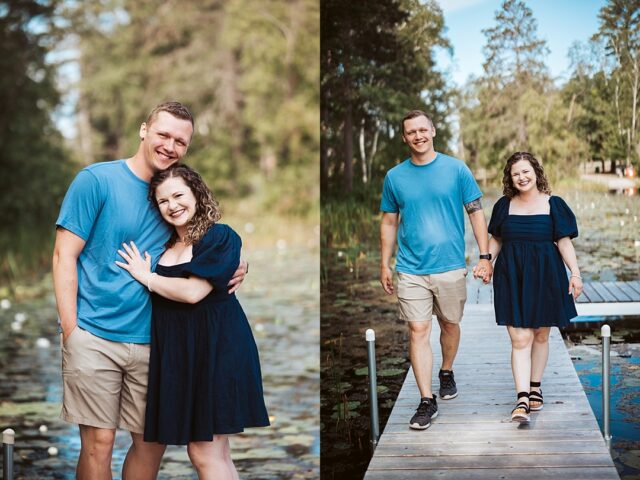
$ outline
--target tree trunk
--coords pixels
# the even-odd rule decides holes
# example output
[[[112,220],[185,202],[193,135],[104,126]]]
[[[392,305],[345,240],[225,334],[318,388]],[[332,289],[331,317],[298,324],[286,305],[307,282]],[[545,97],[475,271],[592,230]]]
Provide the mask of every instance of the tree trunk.
[[[367,173],[368,171],[368,181],[370,182],[372,179],[372,169],[374,158],[377,152],[377,146],[379,137],[380,129],[380,121],[376,118],[376,126],[374,135],[370,151],[368,158]]]
[[[344,191],[349,194],[352,192],[353,186],[353,117],[351,100],[348,93],[345,115],[344,128],[343,132],[344,136],[344,144],[345,148],[344,155],[344,172],[343,183]]]
[[[566,122],[569,127],[572,121],[573,113],[575,102],[577,98],[577,94],[573,93],[571,98],[570,105],[568,111],[567,118]]]
[[[359,137],[359,150],[361,162],[362,181],[365,185],[368,179],[367,170],[367,164],[368,166],[367,158],[365,140],[365,121],[366,120],[362,119],[360,128]]]
[[[92,132],[90,122],[90,116],[89,109],[86,98],[81,92],[80,94],[78,104],[77,126],[78,143],[80,147],[81,160],[85,166],[94,162],[94,156],[92,146]]]
[[[326,100],[326,95],[323,90],[321,93],[321,121],[320,150],[321,172],[321,191],[327,191],[329,183],[329,167],[328,162],[329,162],[327,134],[328,116],[328,103]]]

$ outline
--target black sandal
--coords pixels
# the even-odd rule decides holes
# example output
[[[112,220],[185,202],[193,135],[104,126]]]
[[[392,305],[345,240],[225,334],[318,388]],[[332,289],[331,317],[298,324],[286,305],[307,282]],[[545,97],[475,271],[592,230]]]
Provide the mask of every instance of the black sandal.
[[[529,405],[531,411],[539,411],[543,409],[543,396],[541,390],[538,392],[534,391],[530,391],[529,398],[530,402],[533,401],[538,403],[538,405],[534,406]],[[541,386],[541,382],[536,382],[530,381],[530,387],[534,387],[538,388]]]
[[[520,401],[512,411],[511,414],[511,420],[522,423],[528,423],[530,420],[530,409],[528,404],[522,401]],[[529,398],[529,392],[519,392],[517,395],[517,399],[524,398]],[[521,411],[524,410],[524,413]]]

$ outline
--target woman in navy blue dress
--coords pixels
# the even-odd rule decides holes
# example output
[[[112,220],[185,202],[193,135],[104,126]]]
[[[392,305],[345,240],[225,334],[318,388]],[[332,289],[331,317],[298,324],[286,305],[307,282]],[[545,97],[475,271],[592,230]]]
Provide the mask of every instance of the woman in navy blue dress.
[[[269,426],[269,421],[263,398],[261,374],[257,348],[248,321],[235,295],[228,292],[227,285],[240,261],[241,239],[229,226],[217,223],[220,217],[218,204],[199,175],[186,165],[178,164],[158,173],[151,180],[149,197],[157,206],[161,215],[175,229],[153,273],[149,254],[141,255],[133,242],[124,245],[119,253],[126,262],[116,262],[151,291],[153,307],[150,362],[144,440],[163,444],[188,445],[188,454],[200,478],[237,479],[238,475],[230,456],[228,435],[241,432],[247,427]]]
[[[559,197],[552,195],[542,167],[536,158],[528,152],[516,152],[508,159],[503,171],[503,195],[494,206],[488,230],[491,235],[489,251],[495,260],[493,275],[495,312],[497,324],[507,326],[512,345],[511,361],[517,396],[517,404],[511,415],[513,421],[529,422],[531,411],[543,410],[543,398],[540,386],[549,353],[548,337],[552,326],[561,328],[569,325],[571,318],[577,316],[574,301],[582,292],[583,286],[572,241],[578,234],[575,216],[567,204]],[[473,274],[488,283],[490,276],[476,267]],[[564,264],[571,270],[568,279]]]

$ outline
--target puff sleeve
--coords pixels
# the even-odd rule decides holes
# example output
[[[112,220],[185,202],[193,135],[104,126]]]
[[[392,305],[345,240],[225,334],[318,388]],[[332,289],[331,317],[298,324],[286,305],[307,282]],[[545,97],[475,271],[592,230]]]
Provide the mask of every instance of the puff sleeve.
[[[553,239],[556,241],[564,237],[574,238],[578,236],[578,231],[576,218],[571,209],[562,198],[553,195],[550,199],[550,211],[553,222]]]
[[[228,283],[240,263],[241,240],[237,233],[227,225],[215,223],[200,241],[193,246],[193,258],[185,268],[185,272],[207,279],[215,289],[225,289]]]
[[[496,202],[493,208],[491,215],[490,222],[488,228],[488,232],[492,235],[498,237],[502,237],[501,227],[504,221],[508,214],[510,201],[508,197],[503,196]]]

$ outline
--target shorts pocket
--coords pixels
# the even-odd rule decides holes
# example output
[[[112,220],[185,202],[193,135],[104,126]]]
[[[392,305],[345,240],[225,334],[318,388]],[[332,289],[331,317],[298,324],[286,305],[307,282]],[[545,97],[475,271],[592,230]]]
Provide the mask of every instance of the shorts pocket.
[[[66,340],[62,339],[62,348],[64,349],[68,348],[68,347],[70,343],[74,338],[78,336],[78,330],[80,330],[80,326],[76,325],[69,336],[68,336]],[[63,335],[61,334],[61,335],[63,339]]]

